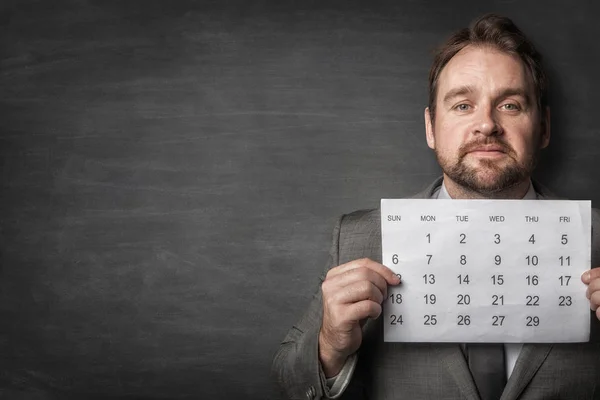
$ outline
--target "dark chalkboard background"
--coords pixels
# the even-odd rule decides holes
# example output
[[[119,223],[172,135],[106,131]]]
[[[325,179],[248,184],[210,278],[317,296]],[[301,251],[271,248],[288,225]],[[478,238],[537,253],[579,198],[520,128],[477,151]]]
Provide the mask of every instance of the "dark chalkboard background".
[[[324,1],[62,1],[58,2],[13,0],[0,5],[0,398],[40,398],[184,398],[263,399],[279,397],[268,371],[276,346],[307,304],[324,264],[334,218],[342,212],[377,206],[381,197],[402,197],[421,189],[440,173],[425,142],[422,115],[426,102],[426,78],[433,47],[479,14],[492,11],[507,14],[536,42],[546,57],[552,80],[553,138],[537,178],[563,196],[600,201],[597,172],[600,149],[597,96],[600,92],[599,7],[591,2],[459,1],[332,2]]]

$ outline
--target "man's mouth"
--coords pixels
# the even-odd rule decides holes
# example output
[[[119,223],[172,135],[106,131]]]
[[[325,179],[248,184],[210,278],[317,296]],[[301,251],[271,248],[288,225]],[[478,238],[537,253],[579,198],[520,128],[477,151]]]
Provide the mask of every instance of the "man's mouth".
[[[482,146],[479,146],[474,148],[469,151],[471,152],[505,152],[503,146],[497,145],[486,145]]]
[[[502,145],[497,145],[491,144],[493,145],[483,145],[474,147],[468,150],[465,154],[470,154],[475,156],[484,157],[498,157],[502,156],[506,154],[506,150]]]

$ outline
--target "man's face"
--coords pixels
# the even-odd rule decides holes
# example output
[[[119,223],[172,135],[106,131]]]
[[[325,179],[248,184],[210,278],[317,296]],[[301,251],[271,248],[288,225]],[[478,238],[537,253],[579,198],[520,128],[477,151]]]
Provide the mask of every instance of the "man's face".
[[[541,123],[540,112],[537,106],[533,84],[523,64],[518,58],[488,47],[467,46],[453,57],[443,69],[438,80],[435,120],[431,121],[429,109],[425,110],[426,133],[429,147],[433,149],[445,176],[464,188],[480,194],[493,194],[512,187],[529,179],[534,168],[539,150],[547,146],[549,141],[549,127],[548,114],[544,114],[545,124]]]

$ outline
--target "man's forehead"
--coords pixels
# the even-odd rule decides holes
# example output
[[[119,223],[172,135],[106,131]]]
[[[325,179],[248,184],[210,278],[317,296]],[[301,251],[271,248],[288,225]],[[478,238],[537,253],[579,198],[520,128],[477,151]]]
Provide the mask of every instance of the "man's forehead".
[[[494,48],[478,46],[468,46],[453,57],[441,71],[438,81],[439,93],[443,99],[446,92],[455,91],[459,88],[469,88],[469,92],[476,92],[482,90],[502,91],[511,90],[521,90],[525,92],[533,91],[533,84],[522,61],[516,56],[502,52]]]

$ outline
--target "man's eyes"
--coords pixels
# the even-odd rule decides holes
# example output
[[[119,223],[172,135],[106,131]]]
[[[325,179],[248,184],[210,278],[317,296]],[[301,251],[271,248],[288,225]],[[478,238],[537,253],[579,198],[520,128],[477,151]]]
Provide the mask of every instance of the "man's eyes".
[[[500,108],[506,111],[517,111],[521,110],[521,108],[518,104],[512,103],[505,103],[500,106]],[[453,107],[455,110],[464,112],[468,111],[473,107],[469,104],[465,103],[461,103]]]
[[[462,103],[455,106],[455,108],[456,110],[461,111],[467,111],[472,107],[468,104]]]
[[[520,108],[517,104],[511,103],[508,103],[504,104],[500,107],[508,111],[516,111],[520,110]]]

